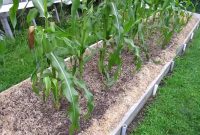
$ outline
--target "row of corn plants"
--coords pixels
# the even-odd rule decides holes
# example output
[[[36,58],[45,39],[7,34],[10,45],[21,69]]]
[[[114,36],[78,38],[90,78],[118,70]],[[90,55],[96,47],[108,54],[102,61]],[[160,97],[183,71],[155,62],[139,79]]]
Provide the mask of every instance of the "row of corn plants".
[[[122,65],[122,52],[125,50],[129,50],[133,56],[133,61],[138,69],[140,69],[142,64],[141,53],[145,54],[146,58],[149,59],[148,45],[145,41],[147,31],[151,31],[151,27],[157,28],[161,33],[160,39],[162,48],[166,47],[170,41],[174,33],[180,31],[182,26],[186,24],[190,16],[190,15],[184,11],[189,7],[193,6],[190,0],[107,0],[103,0],[97,4],[96,4],[94,0],[72,0],[70,20],[70,27],[64,29],[57,26],[51,19],[52,15],[48,8],[53,4],[53,0],[32,0],[35,7],[29,11],[27,18],[27,23],[38,16],[42,17],[45,21],[45,26],[31,26],[29,29],[28,39],[30,49],[35,58],[35,69],[31,77],[32,83],[33,91],[45,101],[52,99],[54,103],[54,107],[59,110],[61,106],[61,100],[66,99],[69,104],[68,109],[68,116],[71,123],[69,130],[69,134],[73,134],[79,127],[80,116],[81,112],[79,100],[82,94],[86,98],[87,102],[88,110],[85,114],[88,118],[93,110],[94,106],[93,96],[83,79],[84,65],[86,64],[88,57],[84,55],[91,42],[91,38],[97,41],[102,40],[103,45],[99,52],[98,68],[104,79],[103,81],[105,84],[110,86],[117,81],[120,76]],[[17,24],[17,18],[16,14],[19,4],[19,0],[13,0],[13,6],[10,10],[10,19],[14,28]],[[66,57],[71,56],[71,62],[72,66],[67,66],[64,61],[63,55]],[[2,0],[0,0],[0,5],[2,4]],[[137,45],[135,40],[139,41]]]

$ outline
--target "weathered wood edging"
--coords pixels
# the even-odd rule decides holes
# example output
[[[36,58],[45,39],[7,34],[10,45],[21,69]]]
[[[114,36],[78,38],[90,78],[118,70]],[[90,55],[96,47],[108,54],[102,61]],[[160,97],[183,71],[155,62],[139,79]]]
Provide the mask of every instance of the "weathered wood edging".
[[[134,104],[124,116],[120,123],[118,125],[111,133],[111,135],[124,135],[126,134],[126,130],[128,126],[134,119],[146,103],[148,99],[153,95],[155,89],[157,92],[157,88],[156,88],[160,83],[163,78],[170,72],[173,70],[174,64],[174,60],[176,57],[181,55],[184,54],[185,51],[187,47],[187,43],[191,40],[192,40],[194,33],[195,30],[199,28],[200,20],[200,14],[193,14],[199,18],[199,19],[191,31],[181,45],[177,48],[176,55],[172,60],[171,60],[164,66],[163,67],[160,73],[152,82],[147,88],[146,91],[140,99]]]

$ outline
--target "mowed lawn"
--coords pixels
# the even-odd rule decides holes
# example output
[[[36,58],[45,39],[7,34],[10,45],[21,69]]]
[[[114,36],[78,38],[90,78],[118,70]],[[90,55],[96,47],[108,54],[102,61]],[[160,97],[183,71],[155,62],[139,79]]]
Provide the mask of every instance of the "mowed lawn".
[[[134,135],[200,135],[200,30],[198,30],[195,35],[194,39],[189,45],[191,46],[187,49],[186,54],[182,57],[176,59],[176,65],[173,74],[167,77],[164,81],[164,86],[160,87],[158,94],[153,103],[148,106],[145,113],[144,119],[140,122],[138,126],[132,133]]]
[[[34,64],[34,59],[32,54],[28,47],[27,42],[27,37],[26,33],[23,33],[23,34],[16,35],[18,36],[13,40],[11,39],[6,39],[6,51],[4,57],[4,64],[3,64],[1,59],[0,70],[0,92],[10,87],[15,84],[16,84],[29,77],[33,71],[35,67]]]

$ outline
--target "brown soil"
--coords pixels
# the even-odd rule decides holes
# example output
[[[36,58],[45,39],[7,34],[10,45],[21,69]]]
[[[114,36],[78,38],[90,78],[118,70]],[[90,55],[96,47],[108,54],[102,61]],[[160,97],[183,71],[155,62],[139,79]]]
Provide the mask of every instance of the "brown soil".
[[[112,87],[108,88],[103,84],[101,76],[98,71],[96,62],[97,64],[98,57],[96,56],[91,59],[85,66],[84,79],[88,85],[88,86],[94,95],[95,101],[95,108],[91,119],[81,121],[81,128],[82,132],[80,134],[100,135],[109,134],[117,125],[131,106],[143,95],[147,87],[151,82],[159,73],[164,64],[170,60],[175,56],[176,49],[182,42],[186,37],[193,27],[197,21],[197,19],[193,17],[182,31],[180,34],[176,34],[173,39],[169,47],[165,50],[161,50],[159,46],[157,46],[155,41],[157,36],[155,35],[151,37],[155,37],[148,40],[151,52],[151,60],[143,65],[142,69],[137,73],[135,73],[135,67],[133,63],[133,56],[129,53],[124,51],[122,55],[123,61],[123,66],[121,76],[119,80]],[[30,80],[29,79],[17,85],[12,87],[4,92],[0,93],[0,134],[5,135],[44,135],[48,134],[55,135],[66,135],[68,131],[69,121],[66,117],[66,108],[64,104],[63,107],[60,111],[56,111],[52,106],[51,102],[44,103],[32,92]],[[82,104],[84,110],[84,100]]]

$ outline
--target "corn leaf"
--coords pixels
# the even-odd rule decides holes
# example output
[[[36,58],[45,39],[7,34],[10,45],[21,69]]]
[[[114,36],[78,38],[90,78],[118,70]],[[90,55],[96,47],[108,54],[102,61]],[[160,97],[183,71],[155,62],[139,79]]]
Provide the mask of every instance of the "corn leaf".
[[[133,50],[134,50],[134,54],[136,57],[136,68],[139,69],[141,68],[141,63],[142,65],[141,60],[139,47],[135,45],[132,39],[124,38],[126,39],[124,39],[126,44],[130,45]]]
[[[59,101],[61,97],[60,96],[62,95],[59,95],[59,87],[58,80],[53,78],[51,81],[52,81],[52,90],[54,101],[55,107],[58,109],[60,106],[60,102]]]
[[[77,11],[80,5],[80,0],[72,0],[71,14],[72,20],[72,32],[76,38],[77,35],[76,32],[77,31],[76,24],[76,17]]]
[[[61,59],[55,55],[55,54],[51,52],[47,56],[51,62],[53,67],[54,68],[55,68],[58,74],[58,78],[61,79],[62,83],[62,88],[64,96],[65,96],[70,103],[69,110],[69,118],[72,124],[70,126],[70,134],[73,134],[74,130],[79,128],[79,119],[80,113],[78,101],[78,92],[74,89],[73,85],[72,78],[70,78],[70,76],[67,72],[65,64],[63,59]]]
[[[53,4],[53,0],[32,0],[34,7],[37,8],[38,12],[40,13],[40,17],[50,17],[50,16],[47,12],[47,7],[51,6]]]
[[[45,13],[43,12],[45,12],[44,8],[44,4],[43,0],[32,0],[34,7],[37,8],[38,12],[39,10],[40,16],[41,17],[45,17]]]
[[[112,7],[113,14],[115,17],[115,21],[116,19],[115,24],[115,25],[118,31],[116,32],[118,32],[118,36],[121,37],[121,24],[120,23],[118,9],[117,10],[116,6],[113,2],[111,3]]]
[[[33,92],[35,92],[38,96],[39,94],[39,89],[37,87],[38,80],[37,71],[37,67],[32,74],[31,77],[32,84]]]
[[[87,100],[88,114],[86,115],[88,115],[93,111],[94,107],[94,99],[92,94],[88,89],[85,84],[84,81],[76,79],[77,78],[74,78],[74,82],[76,85],[77,86],[84,90],[84,95]]]
[[[16,15],[18,10],[19,2],[19,0],[14,0],[13,2],[13,6],[10,8],[9,13],[11,22],[14,29],[15,29],[17,23],[17,19]]]
[[[78,9],[80,5],[80,0],[72,0],[72,3],[71,14],[73,18],[75,17]]]
[[[48,76],[44,78],[43,81],[45,85],[44,93],[45,95],[45,99],[46,101],[48,97],[49,97],[51,89],[51,81],[49,76]]]
[[[31,8],[27,16],[27,23],[29,23],[34,19],[36,18],[38,14],[38,10],[36,8],[32,8],[32,10]]]
[[[165,0],[162,8],[164,9],[167,8],[168,5],[169,7],[171,0]]]

